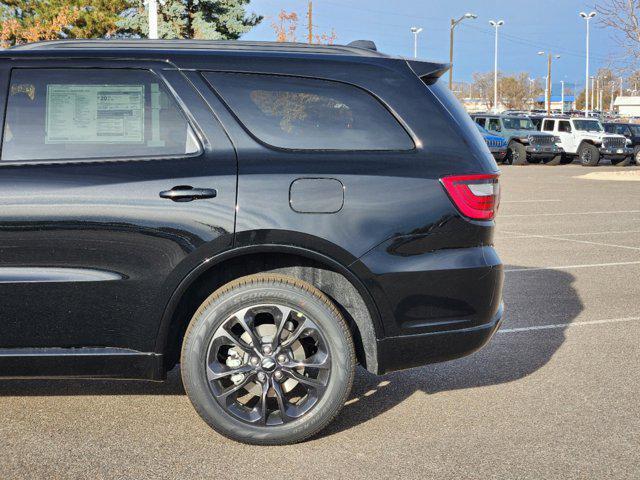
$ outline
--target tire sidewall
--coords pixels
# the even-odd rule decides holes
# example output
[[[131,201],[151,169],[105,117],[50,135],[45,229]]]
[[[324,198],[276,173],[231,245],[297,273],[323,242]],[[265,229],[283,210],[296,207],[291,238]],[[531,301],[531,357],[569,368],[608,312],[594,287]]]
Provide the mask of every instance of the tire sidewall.
[[[184,342],[181,368],[186,391],[199,414],[210,426],[224,435],[248,443],[279,444],[299,441],[315,433],[327,425],[343,405],[351,387],[354,368],[352,342],[340,324],[343,320],[322,301],[311,294],[291,285],[266,282],[241,286],[226,292],[196,313]],[[207,381],[206,364],[209,344],[218,327],[230,316],[242,308],[264,303],[276,303],[296,309],[315,322],[322,331],[331,356],[331,369],[327,389],[311,410],[298,419],[280,426],[263,427],[250,425],[239,419],[232,418],[215,399]]]

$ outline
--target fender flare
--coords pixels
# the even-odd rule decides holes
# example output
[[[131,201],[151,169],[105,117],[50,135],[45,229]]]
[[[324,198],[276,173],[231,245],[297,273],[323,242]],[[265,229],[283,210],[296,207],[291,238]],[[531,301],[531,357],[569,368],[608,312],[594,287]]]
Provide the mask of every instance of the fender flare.
[[[316,261],[336,271],[348,280],[358,292],[368,312],[370,326],[363,325],[361,321],[354,319],[361,333],[368,365],[367,369],[373,372],[377,371],[377,340],[383,337],[384,331],[379,310],[374,298],[359,277],[354,274],[349,268],[330,257],[310,249],[291,245],[273,244],[260,244],[233,248],[203,260],[185,276],[175,289],[172,294],[164,309],[156,337],[155,352],[163,353],[169,340],[169,332],[173,316],[180,301],[191,285],[205,272],[227,261],[247,255],[263,253],[278,253],[296,255]]]

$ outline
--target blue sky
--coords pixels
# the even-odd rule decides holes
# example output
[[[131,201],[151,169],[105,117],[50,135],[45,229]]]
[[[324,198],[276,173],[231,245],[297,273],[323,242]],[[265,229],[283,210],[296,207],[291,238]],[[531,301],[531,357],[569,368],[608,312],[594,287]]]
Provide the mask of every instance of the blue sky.
[[[314,0],[314,23],[318,32],[329,32],[333,26],[338,36],[337,43],[347,43],[356,39],[370,39],[375,41],[379,49],[388,53],[411,56],[413,52],[413,40],[409,28],[414,25],[424,29],[419,38],[418,57],[448,62],[449,48],[449,18],[460,16],[466,12],[476,13],[479,19],[462,22],[456,29],[455,50],[455,80],[470,80],[473,72],[491,71],[493,67],[493,30],[488,23],[491,19],[502,19],[506,24],[500,29],[499,69],[512,73],[527,71],[534,77],[546,76],[546,60],[536,54],[539,50],[551,51],[562,56],[554,64],[553,76],[554,84],[562,80],[580,85],[584,84],[585,64],[585,21],[578,16],[579,11],[592,11],[594,2],[572,0]],[[252,0],[249,8],[265,16],[264,22],[242,38],[249,40],[274,40],[274,34],[271,23],[281,9],[297,12],[301,16],[306,15],[307,0]],[[609,66],[611,59],[619,50],[609,31],[600,27],[596,21],[592,21],[591,34],[591,72],[602,66]],[[304,41],[305,18],[300,21],[299,40]]]

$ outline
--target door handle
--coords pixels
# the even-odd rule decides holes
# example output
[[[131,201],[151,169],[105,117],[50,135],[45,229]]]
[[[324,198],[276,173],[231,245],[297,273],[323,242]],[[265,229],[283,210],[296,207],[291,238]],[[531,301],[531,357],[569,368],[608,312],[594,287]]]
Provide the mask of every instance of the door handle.
[[[214,198],[218,195],[216,189],[202,188],[196,188],[189,186],[177,186],[169,190],[161,191],[158,195],[162,198],[169,199],[176,202],[188,202],[193,200],[202,199]]]

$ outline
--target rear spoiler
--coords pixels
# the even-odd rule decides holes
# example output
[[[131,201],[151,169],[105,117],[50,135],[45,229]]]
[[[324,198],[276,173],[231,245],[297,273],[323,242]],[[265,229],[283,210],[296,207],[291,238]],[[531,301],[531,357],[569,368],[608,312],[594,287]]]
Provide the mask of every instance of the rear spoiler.
[[[407,63],[417,76],[419,77],[428,85],[434,84],[438,79],[450,69],[450,64],[413,60],[407,60]]]

